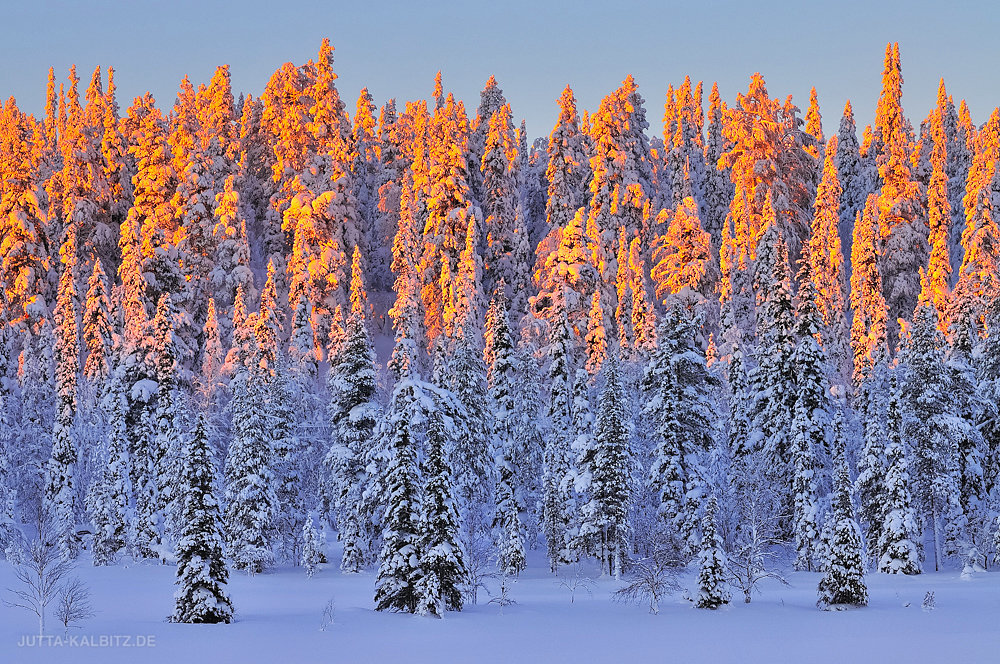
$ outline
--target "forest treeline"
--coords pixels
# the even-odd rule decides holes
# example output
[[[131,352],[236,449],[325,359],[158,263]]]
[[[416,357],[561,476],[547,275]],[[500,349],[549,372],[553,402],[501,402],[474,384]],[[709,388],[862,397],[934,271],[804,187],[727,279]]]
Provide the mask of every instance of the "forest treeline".
[[[518,575],[528,548],[544,547],[552,570],[592,556],[612,575],[649,556],[701,561],[703,604],[718,605],[726,558],[763,571],[773,548],[789,543],[798,569],[824,571],[821,604],[864,604],[864,571],[918,574],[925,564],[982,568],[998,553],[999,236],[993,210],[1000,202],[1000,110],[979,128],[940,84],[937,104],[916,127],[903,113],[899,45],[888,44],[875,122],[859,135],[848,100],[835,136],[825,137],[815,87],[803,119],[792,98],[771,97],[759,73],[731,103],[687,78],[666,90],[662,131],[650,136],[644,100],[630,76],[592,111],[579,111],[570,86],[558,98],[559,117],[548,138],[530,142],[492,76],[473,115],[436,79],[430,99],[376,106],[363,89],[351,117],[336,85],[332,46],[325,40],[315,60],[277,69],[260,97],[232,95],[227,65],[201,86],[184,78],[172,107],[143,94],[121,111],[111,68],[95,71],[81,99],[75,67],[61,84],[50,71],[44,119],[24,113],[11,98],[0,111],[0,419],[0,548],[17,561],[19,534],[34,523],[69,560],[86,548],[98,566],[129,556],[178,561],[178,621],[229,621],[233,612],[224,591],[228,565],[254,574],[288,562],[314,568],[326,532],[342,541],[344,573],[377,567],[376,608],[436,614],[460,609],[487,567]]]

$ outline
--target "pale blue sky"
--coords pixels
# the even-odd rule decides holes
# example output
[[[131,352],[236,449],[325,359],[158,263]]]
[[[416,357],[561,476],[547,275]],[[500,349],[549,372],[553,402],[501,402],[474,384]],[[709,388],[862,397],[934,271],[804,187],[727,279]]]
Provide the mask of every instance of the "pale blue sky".
[[[234,90],[259,94],[272,72],[286,60],[301,63],[314,56],[323,35],[333,41],[340,89],[352,115],[359,89],[368,85],[378,104],[393,96],[399,101],[429,96],[436,70],[442,69],[446,89],[456,92],[473,114],[485,80],[494,73],[518,117],[527,119],[530,136],[547,135],[556,117],[555,102],[566,82],[574,86],[581,108],[592,108],[630,72],[635,76],[645,99],[651,134],[660,134],[665,87],[690,74],[694,80],[718,81],[724,100],[745,89],[751,72],[762,71],[772,97],[793,94],[804,114],[810,86],[817,86],[826,133],[834,132],[846,98],[851,97],[860,128],[873,117],[886,41],[900,41],[906,112],[916,126],[934,103],[938,79],[943,76],[952,95],[968,99],[975,123],[981,123],[1000,101],[1000,9],[994,0],[929,1],[758,2],[733,0],[699,0],[682,3],[514,0],[510,2],[295,1],[247,0],[233,4],[202,1],[24,0],[4,3],[0,25],[0,96],[14,95],[27,111],[41,112],[48,66],[64,81],[69,64],[76,63],[85,86],[95,65],[114,65],[122,109],[148,88],[163,107],[172,103],[180,78],[188,74],[195,83],[207,81],[217,64],[230,63]]]

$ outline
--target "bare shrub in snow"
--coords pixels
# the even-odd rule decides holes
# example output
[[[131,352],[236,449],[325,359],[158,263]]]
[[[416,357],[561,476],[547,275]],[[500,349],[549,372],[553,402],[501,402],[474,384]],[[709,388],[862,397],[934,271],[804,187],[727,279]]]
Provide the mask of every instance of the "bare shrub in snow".
[[[55,612],[56,617],[64,628],[64,634],[68,635],[69,627],[78,626],[83,621],[93,617],[95,613],[90,603],[90,589],[78,578],[74,577],[64,584],[59,594]]]
[[[765,515],[750,507],[744,512],[747,516],[741,524],[731,549],[727,554],[727,574],[732,585],[744,592],[744,603],[750,603],[754,593],[759,592],[758,586],[762,581],[770,579],[789,586],[779,567],[780,558],[776,552],[776,547],[782,543],[774,534],[777,519],[769,515]]]
[[[583,574],[582,565],[578,560],[569,567],[572,569],[572,574],[565,576],[561,576],[559,580],[559,586],[566,589],[570,592],[571,600],[571,604],[575,602],[575,597],[578,591],[586,592],[588,597],[592,596],[593,584],[593,580],[589,577]]]
[[[681,589],[677,579],[683,568],[683,564],[675,554],[673,548],[660,545],[656,548],[652,556],[634,561],[631,564],[628,575],[629,582],[614,593],[614,598],[618,601],[637,604],[648,603],[650,614],[658,614],[660,601],[671,593]]]
[[[503,575],[501,578],[501,582],[498,595],[491,596],[489,604],[495,604],[499,607],[501,615],[503,614],[503,610],[505,607],[513,605],[517,603],[509,594],[509,584],[513,580],[507,575]]]
[[[320,627],[321,631],[325,631],[334,623],[335,613],[335,598],[330,598],[330,599],[325,606],[322,612],[321,619],[321,625]]]
[[[477,604],[479,590],[489,591],[484,581],[496,577],[496,573],[490,571],[494,559],[493,546],[491,539],[484,529],[464,528],[461,537],[461,542],[465,572],[462,585],[463,594],[466,600],[473,605]]]

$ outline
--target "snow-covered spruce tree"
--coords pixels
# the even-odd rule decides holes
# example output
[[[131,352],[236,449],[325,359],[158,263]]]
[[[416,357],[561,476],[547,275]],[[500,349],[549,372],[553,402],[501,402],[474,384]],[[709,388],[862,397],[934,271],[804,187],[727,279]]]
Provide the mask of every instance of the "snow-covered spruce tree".
[[[841,195],[839,207],[839,227],[842,244],[842,251],[845,256],[849,255],[850,243],[853,227],[857,213],[864,207],[864,203],[869,193],[861,177],[860,150],[851,101],[847,100],[838,129],[837,140],[837,147],[834,159],[839,183],[841,187]]]
[[[484,153],[488,151],[488,144],[492,118],[502,111],[504,106],[508,106],[502,90],[499,86],[495,76],[491,75],[480,93],[480,102],[475,115],[469,122],[467,156],[469,175],[469,184],[472,197],[486,208],[490,190],[483,185],[487,174],[479,172],[484,159]],[[516,151],[517,147],[512,125],[508,139],[511,150]]]
[[[364,302],[366,298],[360,267],[360,253],[356,250],[352,270],[351,294],[352,310],[341,349],[334,359],[328,378],[330,397],[329,411],[332,443],[325,462],[330,477],[340,537],[344,544],[344,553],[340,568],[346,572],[358,572],[364,567],[369,548],[378,535],[371,531],[374,504],[361,502],[367,480],[366,467],[368,463],[366,457],[378,418],[376,399],[375,353],[367,331]]]
[[[58,240],[58,235],[52,237],[49,225],[40,204],[45,198],[42,189],[33,177],[35,158],[33,152],[35,147],[28,115],[19,110],[12,98],[9,107],[4,110],[4,127],[5,173],[8,186],[4,188],[0,221],[0,279],[6,286],[6,297],[3,308],[4,320],[23,321],[34,297],[41,295],[42,299],[49,294],[50,256]]]
[[[1000,281],[997,276],[1000,259],[1000,228],[997,217],[998,199],[1000,195],[1000,175],[993,166],[1000,155],[1000,114],[994,112],[983,132],[982,145],[969,175],[968,190],[964,200],[966,221],[960,240],[963,248],[961,265],[958,271],[952,299],[952,321],[964,315],[977,319],[983,315],[988,305],[1000,295]]]
[[[126,546],[128,531],[127,523],[128,497],[128,472],[126,452],[128,441],[125,396],[122,392],[120,377],[111,383],[105,402],[108,421],[106,463],[87,494],[87,509],[94,527],[93,546],[93,561],[95,565],[108,565],[113,563],[116,555]]]
[[[752,416],[750,407],[751,391],[749,376],[748,358],[744,346],[739,338],[733,342],[727,377],[729,397],[729,410],[727,420],[727,428],[729,436],[729,448],[735,467],[750,453],[749,442],[752,424],[751,420]]]
[[[489,453],[490,414],[487,384],[487,368],[484,362],[481,344],[482,332],[479,327],[477,309],[473,302],[478,296],[477,287],[469,289],[467,298],[463,297],[469,305],[459,305],[460,312],[456,315],[455,328],[448,346],[441,349],[450,351],[446,370],[447,386],[459,400],[465,412],[465,420],[457,424],[466,428],[467,440],[456,440],[456,447],[452,452],[452,463],[455,469],[459,501],[466,504],[460,505],[460,511],[476,503],[481,504],[490,502],[493,485],[492,457]],[[457,279],[456,291],[464,280]],[[463,261],[466,255],[463,251]]]
[[[643,130],[649,126],[645,116],[644,103],[633,77],[628,76],[616,90],[603,98],[599,109],[592,117],[591,135],[594,151],[590,161],[593,174],[589,188],[591,194],[587,217],[587,234],[591,242],[591,264],[597,267],[605,305],[608,312],[623,304],[612,289],[621,266],[614,258],[616,236],[624,227],[628,243],[642,225],[642,209],[652,190],[652,172],[649,142]],[[631,311],[631,306],[621,308]],[[593,292],[591,287],[585,293]]]
[[[711,293],[719,278],[717,263],[713,258],[710,234],[702,229],[698,208],[693,198],[687,197],[681,201],[673,212],[662,210],[656,217],[659,236],[653,241],[651,277],[655,286],[656,299],[665,303],[670,299],[679,300],[702,306]]]
[[[620,375],[618,360],[613,353],[603,365],[604,387],[600,397],[593,444],[581,454],[578,464],[580,476],[589,478],[589,486],[584,493],[590,498],[580,509],[580,529],[578,537],[584,540],[593,540],[609,573],[620,578],[624,561],[627,555],[630,530],[629,518],[631,496],[632,462],[630,446],[629,407]]]
[[[482,119],[489,127],[481,163],[483,189],[482,208],[486,219],[483,226],[487,246],[485,258],[484,292],[493,292],[502,280],[506,294],[513,300],[524,302],[530,273],[526,229],[523,224],[524,211],[518,208],[517,186],[519,175],[517,149],[509,104],[505,104],[488,118]]]
[[[630,247],[628,231],[624,225],[620,225],[618,231],[617,251],[614,260],[617,266],[614,276],[615,280],[615,293],[613,301],[616,305],[614,309],[614,328],[617,334],[618,343],[626,357],[631,357],[631,351],[635,349],[635,336],[630,321],[631,313],[634,307],[634,298],[638,295],[633,288],[635,282],[631,267],[628,260]],[[601,248],[599,240],[594,240],[595,252],[604,253],[605,249]],[[608,261],[612,252],[608,249]]]
[[[948,195],[952,216],[950,227],[952,246],[950,253],[953,263],[953,270],[957,269],[961,235],[964,228],[965,213],[963,199],[967,192],[966,187],[975,152],[973,138],[976,132],[965,100],[961,100],[957,114],[952,96],[946,96],[943,79],[940,82],[938,102],[939,109],[943,108],[944,132],[947,139],[947,152]],[[998,126],[995,122],[993,128]]]
[[[106,431],[106,415],[103,409],[102,399],[107,391],[114,343],[107,280],[100,260],[94,260],[94,268],[88,281],[81,326],[83,341],[82,355],[85,359],[81,379],[80,399],[81,404],[77,438],[81,454],[78,476],[80,486],[95,486],[102,471],[103,463],[96,458]]]
[[[422,509],[419,543],[419,579],[415,585],[418,597],[416,611],[421,615],[441,616],[445,610],[461,611],[463,603],[461,585],[466,572],[459,540],[458,512],[453,499],[451,471],[447,463],[446,446],[454,438],[453,423],[435,403],[426,414],[426,450],[421,469],[424,483],[420,504]]]
[[[724,301],[733,293],[738,293],[729,280],[753,261],[764,231],[771,225],[777,226],[792,255],[796,256],[810,221],[814,190],[815,161],[804,149],[803,140],[807,135],[799,129],[800,120],[795,116],[796,108],[789,101],[783,109],[780,100],[769,97],[763,77],[759,73],[752,76],[747,93],[738,95],[737,103],[726,108],[723,135],[729,142],[729,148],[720,158],[718,168],[730,168],[730,178],[735,188],[723,234],[720,262],[723,277],[721,289]],[[760,168],[760,163],[768,163],[770,167]]]
[[[52,522],[51,526],[63,560],[71,560],[76,557],[79,546],[76,533],[76,493],[74,478],[78,455],[72,429],[77,410],[77,383],[79,367],[79,334],[77,316],[77,295],[74,277],[76,242],[75,228],[70,227],[62,251],[64,262],[53,319],[55,326],[54,360],[57,403],[52,439],[52,448],[47,470],[47,482],[44,512]]]
[[[583,257],[582,235],[584,214],[574,217],[586,202],[586,186],[590,173],[589,159],[585,149],[586,135],[580,128],[575,99],[571,88],[567,85],[558,101],[560,112],[557,122],[550,134],[547,150],[548,160],[545,173],[547,182],[547,198],[545,212],[546,234],[538,244],[535,277],[540,295],[532,301],[536,314],[553,322],[555,288],[544,287],[563,283],[572,273],[560,273],[558,266],[568,263],[578,265]]]
[[[284,317],[284,311],[279,307],[277,288],[277,272],[274,259],[268,263],[265,285],[260,294],[259,309],[258,314],[248,324],[256,338],[259,361],[266,377],[270,378],[276,371],[277,357],[281,351],[282,324]]]
[[[632,294],[631,327],[636,351],[644,358],[655,345],[656,319],[652,300],[649,295],[649,288],[647,274],[643,257],[643,247],[638,236],[631,240],[628,257],[629,269],[632,275],[632,282],[631,286]]]
[[[311,503],[316,509],[315,517],[321,522],[320,514],[329,513],[331,499],[324,459],[328,449],[327,413],[324,402],[327,397],[317,387],[318,364],[308,302],[303,298],[299,299],[291,325],[292,329],[288,352],[288,375],[284,385],[289,395],[289,409],[293,416],[291,430],[291,453],[298,456],[289,469],[299,473],[297,484],[301,508]],[[299,522],[304,521],[305,513],[299,515]]]
[[[492,447],[496,457],[496,509],[493,526],[496,530],[498,567],[505,575],[516,576],[526,567],[520,515],[521,508],[518,500],[516,396],[514,349],[509,327],[506,301],[502,281],[491,302],[487,317],[486,354],[488,361],[487,383],[493,408],[493,436]]]
[[[987,516],[987,469],[991,465],[986,458],[988,451],[985,434],[989,432],[989,426],[981,427],[989,420],[982,415],[994,407],[981,399],[990,397],[981,389],[973,364],[975,355],[987,353],[989,341],[983,341],[983,319],[987,317],[991,301],[996,301],[996,295],[990,293],[988,277],[978,286],[979,293],[971,297],[968,291],[969,281],[965,280],[965,292],[950,300],[937,294],[942,287],[940,276],[933,277],[929,267],[927,283],[937,311],[942,312],[938,300],[944,300],[946,307],[951,307],[952,316],[946,350],[946,368],[949,379],[950,414],[952,418],[949,435],[953,449],[950,470],[958,489],[958,502],[952,510],[957,518],[949,521],[950,536],[946,536],[946,555],[961,554],[965,557],[979,557],[987,529],[992,527],[992,516]],[[979,268],[995,277],[997,260],[989,260]],[[939,232],[937,245],[944,241]],[[940,255],[939,262],[948,257]],[[935,177],[940,176],[935,166]],[[960,506],[961,516],[956,512]]]
[[[864,578],[864,567],[860,529],[854,517],[850,494],[851,484],[843,439],[839,436],[835,443],[835,467],[833,511],[832,517],[835,521],[833,536],[830,544],[829,557],[825,564],[824,575],[819,584],[817,606],[825,610],[845,608],[851,606],[867,606],[868,594]]]
[[[839,213],[842,191],[835,163],[838,138],[832,137],[826,149],[821,181],[818,187],[809,240],[802,253],[808,257],[809,276],[813,286],[815,303],[822,328],[821,333],[824,348],[839,370],[847,370],[850,363],[845,313],[847,295],[841,237],[839,233]]]
[[[17,487],[15,482],[13,445],[15,439],[12,426],[13,416],[11,409],[13,400],[4,376],[8,360],[8,349],[6,336],[0,333],[0,555],[16,561],[17,556],[16,545],[19,535],[17,513]]]
[[[497,529],[497,550],[498,566],[505,575],[516,576],[526,568],[524,541],[514,478],[514,465],[508,459],[499,464],[500,478],[497,489],[497,510],[494,524]]]
[[[233,398],[230,404],[233,435],[225,465],[226,497],[225,523],[228,554],[235,568],[253,574],[264,571],[273,561],[273,553],[269,542],[276,500],[273,486],[271,429],[267,416],[269,412],[266,368],[261,366],[256,340],[251,335],[248,341],[248,360],[238,367],[232,381]]]
[[[308,424],[307,418],[298,416],[292,396],[292,376],[289,370],[286,353],[279,349],[276,353],[269,378],[268,385],[272,443],[272,471],[275,499],[273,530],[275,553],[283,560],[294,564],[299,561],[303,542],[301,537],[306,516],[303,501],[303,475],[306,468],[306,451],[297,425],[301,422]]]
[[[317,570],[318,566],[322,559],[322,552],[320,546],[320,537],[315,525],[311,513],[307,518],[304,525],[302,534],[303,542],[301,557],[301,564],[305,570],[307,576],[311,578]]]
[[[212,286],[213,297],[218,305],[227,310],[234,302],[236,289],[241,285],[248,290],[253,291],[253,274],[250,268],[250,250],[247,234],[247,221],[240,212],[242,202],[236,175],[229,175],[215,197],[213,239],[216,248],[214,260],[208,276]]]
[[[958,429],[958,417],[954,412],[951,380],[944,361],[944,341],[937,325],[937,315],[932,302],[922,295],[914,317],[912,328],[903,355],[906,371],[901,387],[901,400],[904,408],[903,425],[903,437],[912,445],[913,455],[910,464],[914,474],[913,490],[917,508],[934,533],[935,569],[940,569],[944,552],[946,530],[964,515],[951,513],[951,506],[956,504],[960,507],[958,482],[953,472],[952,432]]]
[[[888,392],[887,379],[889,370],[885,351],[880,348],[873,354],[873,366],[863,368],[856,401],[863,428],[863,444],[857,458],[858,475],[855,481],[855,489],[859,499],[859,521],[864,525],[869,558],[877,561],[881,554],[881,530],[885,521],[885,509],[887,504],[884,481],[886,470],[885,452],[886,442],[885,403],[883,396]]]
[[[768,458],[774,482],[789,479],[789,434],[796,396],[794,358],[794,322],[787,245],[776,224],[766,227],[757,248],[755,287],[759,304],[757,315],[758,367],[750,374],[755,393],[753,427],[763,435],[758,447]],[[786,483],[783,491],[789,496],[790,484]]]
[[[112,377],[115,389],[127,403],[124,430],[128,438],[129,471],[134,500],[135,516],[131,521],[129,547],[134,557],[154,558],[160,541],[156,510],[156,492],[157,488],[154,447],[155,425],[153,414],[156,371],[149,353],[151,334],[147,296],[147,283],[139,237],[138,221],[131,212],[129,218],[122,224],[120,244],[122,259],[118,272],[122,284],[118,295],[122,310],[123,329],[120,344],[116,349],[116,359]],[[161,274],[155,279],[159,290],[163,287],[165,276]],[[155,252],[161,258],[169,255],[165,252]]]
[[[476,228],[477,213],[469,194],[467,165],[465,154],[467,123],[463,104],[450,93],[441,107],[436,109],[431,122],[429,178],[426,201],[427,213],[424,236],[424,251],[420,266],[422,274],[425,328],[428,340],[433,341],[442,332],[453,335],[456,325],[461,325],[464,321],[454,302],[455,296],[462,296],[457,283],[451,284],[452,278],[471,267],[469,259],[478,259],[478,240],[469,247],[469,231]],[[457,287],[450,293],[452,284]]]
[[[819,535],[819,529],[817,509],[817,489],[815,480],[816,462],[813,445],[813,439],[816,433],[805,399],[800,396],[797,400],[792,426],[791,451],[794,474],[793,483],[794,509],[793,518],[793,527],[797,554],[795,564],[797,570],[812,571],[816,568],[815,561]]]
[[[726,558],[721,539],[717,531],[716,516],[718,509],[717,499],[712,495],[706,502],[704,515],[701,524],[701,543],[699,553],[699,568],[698,579],[699,591],[695,604],[695,608],[716,609],[723,605],[728,604],[731,598],[730,593],[725,589],[726,581]]]
[[[810,103],[805,118],[805,132],[811,136],[814,140],[815,144],[806,146],[805,149],[808,153],[822,163],[825,156],[824,145],[825,141],[822,129],[822,118],[820,113],[817,95],[815,87],[810,90]]]
[[[477,548],[493,548],[485,542],[492,542],[491,526],[494,517],[496,478],[495,460],[491,446],[492,416],[487,388],[486,371],[482,353],[478,348],[478,338],[471,335],[471,316],[467,316],[467,321],[458,328],[452,341],[454,350],[446,366],[444,385],[438,380],[439,386],[447,386],[455,398],[456,410],[451,414],[459,431],[449,449],[449,462],[454,474],[455,497],[460,516],[461,542],[467,556],[466,563],[472,563],[473,550]]]
[[[591,378],[584,368],[577,368],[572,380],[571,405],[572,428],[570,432],[571,468],[564,482],[564,489],[571,500],[572,509],[569,527],[567,532],[571,562],[577,562],[581,553],[597,555],[600,551],[600,539],[592,536],[581,537],[580,523],[582,505],[589,501],[591,475],[579,465],[581,458],[595,450],[596,414],[591,393]],[[607,556],[601,555],[602,561]]]
[[[657,336],[657,345],[646,367],[642,385],[647,398],[642,407],[642,417],[654,440],[653,458],[648,481],[659,497],[658,513],[678,539],[679,548],[693,555],[697,543],[681,537],[681,533],[693,533],[696,517],[687,506],[687,495],[695,486],[696,469],[692,467],[693,454],[708,449],[712,441],[714,418],[712,413],[711,390],[715,380],[707,370],[703,353],[695,338],[695,326],[682,307],[673,307],[663,318]]]
[[[543,412],[544,408],[540,393],[543,381],[533,348],[530,344],[523,343],[519,346],[515,359],[516,388],[514,401],[515,405],[513,414],[514,438],[516,492],[518,503],[524,510],[525,544],[533,549],[537,546],[537,538],[541,530],[543,461],[545,444]]]
[[[592,246],[585,232],[587,220],[586,209],[581,207],[570,219],[565,227],[554,229],[551,235],[543,240],[537,249],[538,259],[534,276],[538,294],[531,298],[531,308],[535,316],[547,320],[550,326],[557,325],[561,309],[565,309],[567,317],[575,324],[587,314],[587,299],[599,284],[597,272],[593,265]],[[607,310],[614,311],[613,302]],[[545,243],[552,243],[550,248]]]
[[[822,316],[818,305],[819,295],[811,275],[811,252],[806,251],[798,279],[800,285],[797,296],[795,325],[796,345],[793,357],[797,386],[796,397],[805,399],[808,414],[815,424],[813,430],[814,452],[822,463],[829,460],[831,450],[824,432],[829,426],[831,415],[829,375],[834,371],[829,365],[831,356],[822,342]]]
[[[31,519],[45,503],[48,488],[47,484],[48,464],[52,455],[52,433],[54,429],[54,405],[58,402],[53,383],[52,351],[54,340],[44,301],[39,298],[29,302],[21,353],[18,359],[18,382],[20,389],[20,412],[14,428],[15,441],[10,445],[16,476],[20,478],[18,489],[23,519]]]
[[[889,316],[888,335],[891,349],[898,346],[893,342],[900,336],[896,320],[907,317],[914,309],[920,289],[918,267],[927,263],[928,255],[926,214],[921,203],[921,186],[911,172],[909,132],[901,104],[902,82],[898,43],[887,45],[880,98],[877,105],[874,132],[878,173],[880,184],[875,201],[878,210],[877,219],[879,235],[877,245]]]
[[[668,91],[668,101],[664,119],[664,166],[659,184],[664,191],[664,205],[672,207],[686,197],[692,197],[700,206],[705,207],[705,183],[706,179],[702,130],[704,121],[701,103],[702,91],[700,82],[693,87],[690,77],[686,76],[683,83],[678,87],[675,94]]]
[[[857,383],[861,383],[864,376],[864,369],[877,365],[876,358],[883,352],[888,352],[887,341],[888,310],[883,293],[883,282],[876,245],[878,234],[876,200],[874,196],[870,196],[862,211],[858,213],[853,230],[851,250],[850,304],[854,314],[851,329],[851,344],[854,360],[854,378]]]
[[[984,480],[987,493],[992,492],[1000,479],[1000,300],[993,302],[987,311],[986,322],[988,333],[974,356],[979,393],[984,407],[979,416],[979,426],[984,439],[984,448],[986,452],[984,462]]]
[[[381,290],[389,284],[389,247],[385,241],[389,234],[382,234],[394,219],[384,202],[382,187],[389,183],[389,190],[397,191],[394,180],[399,176],[393,153],[395,147],[388,135],[380,134],[372,95],[365,87],[358,96],[354,120],[352,154],[353,160],[352,169],[361,235],[359,244],[364,247],[370,268],[370,280]],[[381,114],[382,125],[394,123],[394,101],[392,107],[383,106]],[[386,117],[387,112],[392,116]]]
[[[83,337],[86,350],[86,359],[83,370],[83,376],[93,384],[96,385],[110,374],[110,355],[113,343],[110,315],[110,302],[108,292],[107,277],[102,268],[102,261],[96,259],[93,272],[89,280],[83,316]]]
[[[881,541],[878,548],[881,554],[878,560],[878,572],[894,574],[899,573],[910,575],[921,573],[920,533],[915,512],[912,508],[907,453],[902,437],[902,416],[894,373],[889,388],[886,426],[887,430],[886,459],[886,469],[883,483],[886,502],[884,523],[881,529]]]
[[[329,478],[332,504],[338,526],[340,539],[344,542],[344,554],[341,560],[341,569],[348,573],[358,572],[365,565],[366,551],[377,534],[364,524],[372,524],[373,503],[361,503],[368,481],[365,469],[367,462],[366,457],[371,451],[368,445],[377,420],[377,409],[374,403],[375,385],[375,353],[370,343],[363,313],[354,313],[348,322],[346,336],[339,352],[332,356],[331,369],[326,379],[331,398],[328,407],[332,441],[324,461],[325,471]]]
[[[385,483],[379,487],[381,495],[385,496],[382,540],[374,599],[377,611],[392,610],[412,613],[416,611],[420,598],[417,585],[420,578],[420,498],[417,468],[417,442],[412,424],[413,414],[418,402],[425,396],[418,383],[413,380],[407,369],[394,388],[388,411],[380,424],[378,436],[386,439],[389,458],[385,474],[379,480]]]
[[[946,362],[952,384],[953,412],[957,418],[951,434],[955,451],[953,455],[953,473],[958,484],[961,509],[968,524],[968,548],[962,554],[977,557],[987,529],[992,527],[992,516],[988,506],[985,469],[988,465],[986,458],[988,451],[983,433],[979,426],[982,412],[989,407],[983,405],[977,376],[971,360],[976,351],[972,345],[983,346],[979,333],[970,331],[955,336],[969,339],[969,343],[953,342],[948,350]]]
[[[157,487],[157,512],[163,525],[162,534],[167,541],[175,541],[177,536],[177,517],[181,507],[178,491],[181,468],[182,431],[184,427],[182,396],[178,373],[178,362],[180,358],[179,342],[174,331],[174,321],[176,314],[171,294],[164,293],[158,302],[156,315],[153,321],[153,344],[151,353],[156,369],[157,388],[156,392],[154,454],[153,464],[156,471]]]
[[[820,315],[816,303],[816,290],[810,277],[809,258],[811,254],[807,248],[800,277],[796,325],[797,340],[793,360],[798,385],[791,434],[791,461],[793,468],[793,526],[797,552],[796,569],[811,571],[816,568],[816,548],[819,536],[817,497],[819,481],[818,473],[823,467],[821,459],[827,456],[825,431],[829,424],[825,354],[818,341],[820,330]]]
[[[733,197],[733,187],[730,180],[728,168],[718,168],[719,159],[726,150],[726,141],[723,136],[723,105],[717,83],[713,83],[710,93],[705,148],[706,176],[704,198],[704,228],[711,236],[713,246],[721,247],[723,230],[730,203]]]
[[[555,572],[561,563],[568,561],[568,530],[572,517],[571,498],[564,487],[565,481],[571,470],[570,441],[572,422],[572,379],[570,373],[570,331],[565,309],[557,318],[551,330],[549,349],[549,369],[550,395],[548,411],[549,427],[545,440],[542,483],[543,499],[543,525],[551,571]]]
[[[593,377],[598,373],[607,356],[606,322],[601,303],[601,295],[599,290],[595,290],[592,298],[592,302],[587,321],[587,331],[585,339],[587,360],[585,368]]]
[[[926,150],[927,144],[931,144],[930,166],[931,170],[929,181],[925,181],[928,229],[928,241],[931,249],[926,270],[932,286],[931,292],[935,307],[942,320],[947,316],[951,297],[949,283],[952,270],[950,255],[951,234],[949,228],[952,218],[948,195],[948,177],[945,171],[947,158],[947,141],[941,121],[941,112],[931,111],[930,135],[922,138],[921,142]],[[923,124],[922,130],[928,130],[927,124]]]
[[[180,623],[230,623],[233,618],[233,608],[225,590],[228,579],[228,571],[223,554],[218,505],[213,493],[213,464],[208,446],[205,418],[203,414],[198,420],[194,434],[187,438],[183,452],[184,465],[181,492],[184,502],[181,518],[181,536],[177,545],[178,554],[176,608],[171,620]]]

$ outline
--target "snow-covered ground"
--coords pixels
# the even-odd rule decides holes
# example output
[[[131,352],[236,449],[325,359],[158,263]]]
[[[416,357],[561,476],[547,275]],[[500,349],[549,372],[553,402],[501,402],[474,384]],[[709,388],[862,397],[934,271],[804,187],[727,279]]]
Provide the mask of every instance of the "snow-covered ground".
[[[230,625],[174,625],[164,620],[172,611],[174,567],[136,564],[97,568],[82,563],[77,574],[90,585],[96,616],[74,631],[78,645],[18,646],[37,632],[37,621],[25,611],[0,604],[0,664],[40,662],[109,663],[206,662],[223,663],[396,662],[910,662],[1000,662],[1000,572],[982,573],[963,581],[957,572],[931,573],[916,577],[869,575],[870,607],[846,612],[824,612],[815,608],[817,573],[790,574],[791,587],[770,584],[748,606],[737,596],[733,605],[715,612],[695,609],[678,594],[661,604],[660,615],[650,615],[645,606],[621,605],[610,597],[619,584],[608,578],[594,580],[591,594],[578,588],[573,604],[568,590],[549,574],[542,555],[531,551],[528,569],[509,593],[518,604],[501,609],[482,595],[478,604],[440,620],[373,611],[373,574],[343,576],[330,564],[310,580],[300,568],[286,568],[254,577],[233,573],[229,586],[238,621]],[[81,645],[83,637],[97,644],[102,636],[129,637],[133,644],[150,636],[154,645],[140,648]],[[1,562],[0,591],[6,600],[15,582],[10,564]],[[323,609],[332,597],[336,606],[334,624],[321,631]],[[920,606],[927,590],[936,592],[936,608],[925,612]],[[62,629],[50,616],[49,634],[62,635]],[[694,575],[684,578],[682,585],[693,587]]]

